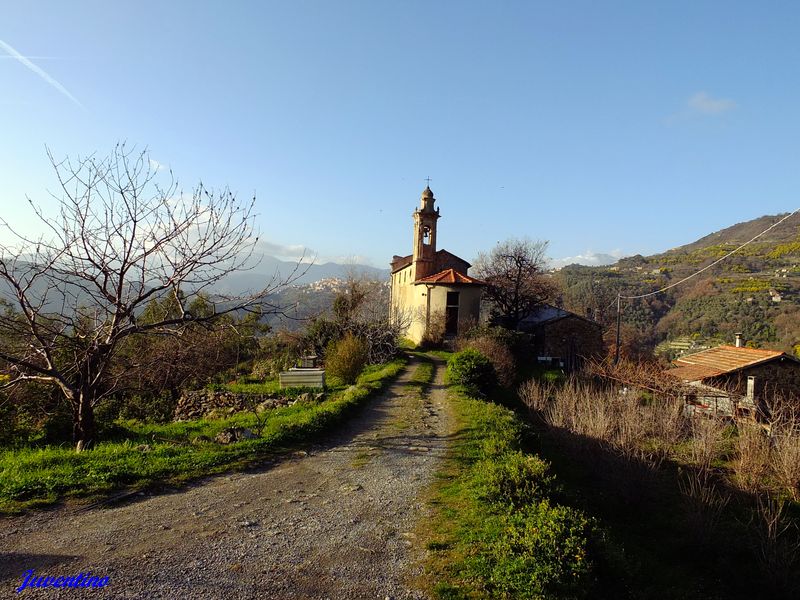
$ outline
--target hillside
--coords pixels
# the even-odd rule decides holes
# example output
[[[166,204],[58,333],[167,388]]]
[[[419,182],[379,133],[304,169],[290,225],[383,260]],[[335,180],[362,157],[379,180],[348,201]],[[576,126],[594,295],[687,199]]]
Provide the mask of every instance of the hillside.
[[[751,239],[787,215],[789,213],[784,213],[777,215],[766,215],[749,221],[743,222],[710,234],[692,243],[681,246],[668,251],[663,254],[678,253],[686,253],[703,248],[723,244],[732,244],[739,245]],[[791,242],[796,239],[798,232],[798,223],[792,218],[771,230],[759,238],[758,243],[765,244],[778,244]]]
[[[624,335],[631,346],[641,349],[652,348],[662,342],[676,342],[675,347],[684,347],[688,339],[701,345],[732,341],[734,332],[741,331],[753,345],[793,351],[800,343],[800,216],[795,216],[724,261],[687,282],[668,291],[646,299],[625,302]],[[708,235],[694,242],[656,255],[627,257],[608,267],[565,267],[556,275],[564,286],[564,306],[582,314],[588,309],[600,320],[610,324],[615,316],[612,305],[616,294],[637,295],[657,290],[696,272],[752,238],[785,215],[770,215],[735,225]]]
[[[379,280],[388,279],[389,273],[388,267],[383,269],[361,264],[344,264],[329,262],[321,264],[311,263],[299,263],[281,260],[271,256],[263,256],[260,261],[253,269],[232,274],[223,280],[214,290],[219,293],[241,294],[250,291],[261,290],[272,282],[291,280],[291,284],[298,285],[312,284],[321,280],[346,279],[350,276],[362,277]]]

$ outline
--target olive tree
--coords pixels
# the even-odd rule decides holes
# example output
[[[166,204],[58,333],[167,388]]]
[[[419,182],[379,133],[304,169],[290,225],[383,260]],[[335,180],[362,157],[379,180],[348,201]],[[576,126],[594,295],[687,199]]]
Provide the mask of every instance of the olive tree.
[[[228,314],[259,310],[276,311],[277,307],[266,304],[266,296],[288,281],[268,280],[262,290],[244,295],[223,297],[215,293],[215,285],[232,273],[255,266],[254,199],[242,202],[230,190],[212,191],[200,184],[189,194],[183,194],[171,174],[159,173],[145,151],[131,150],[121,143],[107,156],[57,160],[47,151],[58,181],[57,208],[54,212],[28,201],[38,220],[40,233],[32,237],[4,220],[0,221],[0,296],[12,307],[0,312],[0,366],[5,374],[2,388],[34,380],[55,386],[69,403],[72,413],[74,442],[78,451],[91,448],[96,441],[94,407],[118,389],[113,367],[115,355],[125,339],[152,334],[180,336],[192,325],[211,323]],[[170,297],[173,309],[158,318],[140,318],[147,304],[154,299]],[[206,310],[194,313],[189,307],[200,296],[212,299]]]

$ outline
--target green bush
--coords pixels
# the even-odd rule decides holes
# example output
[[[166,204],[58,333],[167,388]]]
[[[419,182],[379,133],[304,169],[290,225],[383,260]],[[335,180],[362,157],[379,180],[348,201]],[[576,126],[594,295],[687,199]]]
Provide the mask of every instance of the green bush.
[[[486,356],[473,349],[466,349],[453,355],[449,360],[447,370],[450,383],[463,386],[470,392],[485,395],[497,384],[497,377],[493,365]]]
[[[348,333],[339,341],[330,345],[325,355],[325,366],[327,374],[338,378],[347,384],[353,384],[366,365],[368,357],[368,346],[363,340]]]
[[[591,526],[590,522],[580,511],[564,506],[553,506],[546,499],[536,503],[507,513],[501,517],[503,535],[496,538],[488,550],[479,560],[486,561],[486,570],[491,573],[490,585],[493,596],[518,599],[541,599],[546,598],[583,597],[587,595],[591,565],[587,556],[588,537]]]
[[[554,476],[549,472],[550,468],[548,463],[537,456],[523,454],[520,450],[506,453],[497,459],[489,459],[478,462],[475,466],[475,480],[479,498],[494,504],[506,504],[518,508],[529,504],[533,504],[550,495],[554,490]]]
[[[472,337],[457,341],[458,350],[473,349],[486,356],[493,366],[498,382],[501,386],[509,389],[513,387],[517,373],[516,362],[507,339],[496,336],[484,335],[486,336]]]
[[[437,582],[431,591],[437,599],[473,598],[574,600],[593,597],[594,575],[590,540],[596,536],[593,521],[580,510],[557,504],[557,498],[562,495],[548,463],[537,456],[525,453],[522,446],[527,427],[511,409],[474,398],[459,391],[451,396],[454,413],[463,425],[453,450],[452,476],[442,483],[436,497],[437,508],[430,528],[437,533],[427,544],[431,557],[428,567]]]

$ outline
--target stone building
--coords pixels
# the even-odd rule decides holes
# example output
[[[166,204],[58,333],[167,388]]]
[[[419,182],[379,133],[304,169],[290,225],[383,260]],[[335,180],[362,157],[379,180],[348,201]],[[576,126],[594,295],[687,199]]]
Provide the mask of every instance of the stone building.
[[[440,217],[439,209],[434,207],[435,199],[430,187],[426,187],[421,195],[419,207],[413,213],[413,253],[406,256],[394,256],[391,265],[391,310],[392,318],[406,327],[406,337],[419,344],[429,329],[442,326],[447,337],[456,336],[467,324],[479,322],[481,299],[484,283],[468,275],[470,263],[443,249],[437,250],[437,224]]]
[[[602,356],[605,352],[602,327],[599,323],[566,310],[547,304],[541,304],[518,323],[517,330],[531,334],[533,351],[538,361],[570,370],[576,369],[583,359]]]
[[[723,345],[683,356],[674,361],[675,366],[666,372],[689,385],[694,390],[686,395],[687,402],[694,412],[727,416],[753,416],[767,414],[771,402],[777,397],[790,398],[800,402],[800,360],[783,352],[743,347],[741,339],[737,334],[736,346]]]

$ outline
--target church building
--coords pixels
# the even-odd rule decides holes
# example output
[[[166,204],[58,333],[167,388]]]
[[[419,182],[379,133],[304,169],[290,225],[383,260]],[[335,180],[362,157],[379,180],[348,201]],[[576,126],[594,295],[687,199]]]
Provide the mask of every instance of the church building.
[[[391,313],[394,320],[407,325],[406,337],[419,344],[429,329],[443,326],[446,337],[456,336],[466,325],[478,323],[480,314],[481,295],[485,283],[467,275],[470,263],[443,249],[437,251],[437,222],[440,217],[439,208],[434,208],[435,198],[430,188],[426,187],[421,195],[419,207],[413,213],[413,253],[407,256],[394,256],[391,265]]]

